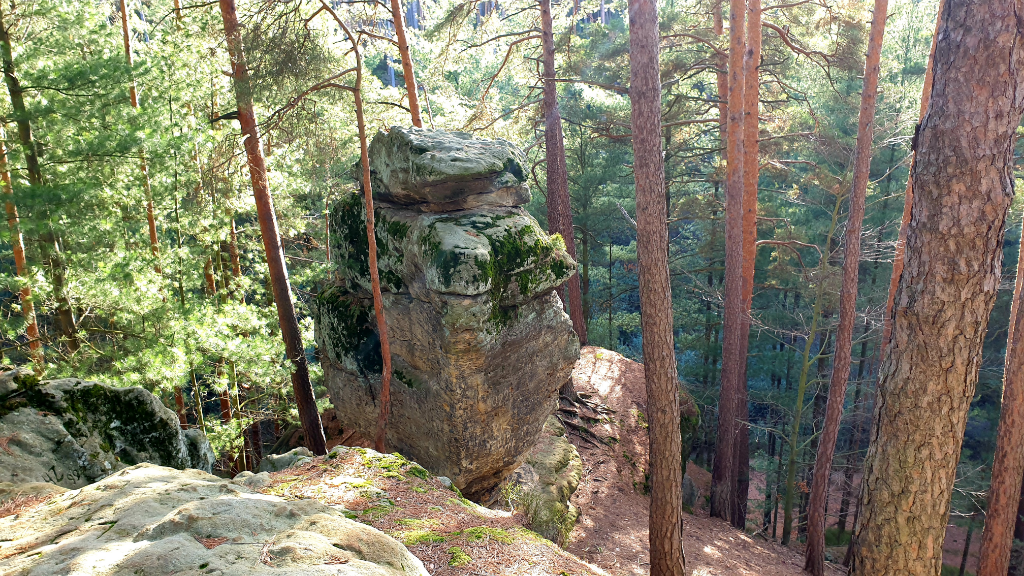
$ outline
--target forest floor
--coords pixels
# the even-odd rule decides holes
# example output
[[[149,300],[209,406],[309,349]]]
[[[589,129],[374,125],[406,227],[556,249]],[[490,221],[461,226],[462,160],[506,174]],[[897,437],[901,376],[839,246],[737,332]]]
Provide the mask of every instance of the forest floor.
[[[583,478],[572,502],[581,509],[581,516],[569,539],[568,551],[616,576],[648,574],[649,568],[648,530],[649,498],[641,493],[646,490],[644,474],[648,460],[647,450],[646,395],[643,366],[609,350],[585,346],[573,375],[576,390],[614,410],[611,419],[589,427],[610,446],[588,441],[575,434],[570,435],[583,460]],[[688,568],[694,576],[744,575],[755,576],[802,575],[803,550],[784,547],[772,541],[745,533],[718,519],[708,516],[703,496],[709,493],[711,474],[690,461],[686,470],[699,490],[698,506],[693,515],[683,514],[683,542]],[[845,568],[829,565],[827,574],[845,574]]]

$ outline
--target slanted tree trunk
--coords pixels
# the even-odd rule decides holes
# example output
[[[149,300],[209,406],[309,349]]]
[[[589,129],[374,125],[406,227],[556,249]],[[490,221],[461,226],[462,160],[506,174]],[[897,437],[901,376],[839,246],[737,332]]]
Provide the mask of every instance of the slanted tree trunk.
[[[404,79],[406,85],[412,124],[416,127],[423,128],[416,84],[414,73],[414,69],[407,40],[403,18],[403,12],[400,0],[390,0],[392,14],[395,31],[397,46],[399,50]]]
[[[0,60],[2,60],[4,79],[8,89],[20,141],[25,159],[27,173],[30,187],[42,187],[43,179],[39,163],[37,149],[24,99],[24,91],[16,74],[13,59],[13,48],[10,37],[7,17],[0,6]],[[54,298],[57,303],[57,317],[62,336],[67,340],[68,348],[71,352],[76,352],[80,347],[77,337],[77,328],[65,288],[65,273],[60,244],[56,235],[52,233],[43,233],[40,238],[40,246],[43,253],[43,260],[48,261],[49,265]]]
[[[727,139],[726,143],[727,169],[725,224],[726,232],[726,267],[723,330],[723,355],[716,455],[712,472],[711,515],[731,521],[737,496],[736,441],[741,413],[741,388],[746,385],[741,381],[745,362],[743,341],[745,321],[743,311],[743,233],[744,172],[743,167],[744,109],[744,85],[743,62],[745,49],[744,26],[745,0],[730,0],[730,34]]]
[[[807,543],[805,551],[805,570],[816,576],[824,576],[824,566],[827,495],[835,449],[844,408],[846,392],[852,361],[852,335],[857,312],[856,307],[858,288],[861,233],[865,207],[866,192],[869,179],[881,51],[888,4],[888,0],[875,0],[864,77],[849,213],[846,229],[842,285],[840,297],[840,318],[835,340],[835,345],[824,425],[819,439],[814,467],[808,512]]]
[[[904,267],[906,240],[911,214],[914,190],[913,183],[913,175],[917,157],[915,148],[912,152],[910,171],[906,188],[904,208],[893,260],[893,268],[885,314],[883,318],[883,331],[880,350],[883,355],[888,347],[892,328],[893,308],[900,277]],[[936,45],[942,18],[945,0],[939,0],[939,8],[923,84],[923,88],[920,108],[918,129],[923,121],[929,105],[932,91]],[[918,137],[915,133],[915,142]]]
[[[140,154],[140,173],[143,183],[146,202],[146,213],[151,251],[156,260],[159,256],[159,244],[156,227],[154,206],[146,156],[144,150]],[[127,0],[120,0],[120,7],[122,19],[123,44],[128,68],[133,68],[132,38],[129,23],[129,14]],[[133,75],[129,85],[129,92],[131,107],[137,110],[139,106],[136,83]],[[156,272],[161,274],[161,268],[158,259],[154,266]]]
[[[969,520],[965,540],[964,548],[959,569],[958,576],[964,576],[969,558],[973,534],[975,527],[974,517],[972,516]]]
[[[664,169],[661,142],[661,105],[658,16],[656,0],[630,0],[628,4],[630,39],[630,83],[631,121],[636,194],[637,234],[644,369],[647,393],[650,448],[651,500],[649,520],[650,576],[682,576],[685,571],[685,557],[682,545],[682,452],[680,428],[680,391],[674,345],[671,288],[668,266],[668,232],[664,188]]]
[[[38,369],[42,369],[45,360],[39,336],[38,326],[36,320],[30,286],[27,281],[27,266],[17,207],[13,199],[13,191],[5,141],[7,135],[0,125],[0,177],[4,194],[8,197],[5,203],[6,212],[11,236],[11,244],[15,261],[15,269],[17,274],[25,283],[20,292],[22,313],[26,323],[26,335],[29,340],[29,345],[30,354]]]
[[[543,56],[543,106],[545,121],[545,146],[548,222],[549,232],[562,234],[568,254],[576,261],[576,255],[564,144],[564,139],[558,103],[552,21],[550,0],[540,0]],[[566,283],[568,295],[568,307],[574,330],[584,346],[587,342],[587,327],[584,319],[579,274],[575,272]],[[564,296],[565,292],[560,289],[559,294]]]
[[[353,93],[361,153],[362,185],[366,215],[366,229],[368,241],[368,263],[371,279],[371,287],[376,321],[378,329],[383,363],[381,394],[381,407],[378,419],[375,440],[375,447],[378,452],[384,452],[385,442],[386,426],[390,410],[390,383],[392,372],[392,362],[386,320],[384,314],[377,261],[377,255],[370,168],[368,154],[368,140],[366,132],[362,95],[362,55],[356,38],[326,0],[321,0],[321,6],[335,21],[349,39],[356,62],[354,69],[355,75],[355,87],[341,87]]]
[[[736,490],[733,502],[732,526],[745,530],[750,476],[748,412],[747,375],[747,363],[756,253],[757,229],[757,202],[759,171],[759,74],[758,69],[761,57],[761,0],[748,0],[746,38],[747,48],[744,58],[744,65],[743,186],[743,308],[739,355],[742,372],[739,381],[737,403],[739,407],[738,424],[735,441],[735,461]]]
[[[1015,542],[1014,551],[1011,557],[1011,563],[1009,576],[1024,576],[1024,546],[1018,543],[1024,542],[1024,481],[1022,483],[1014,530],[1014,540]]]
[[[293,365],[291,380],[301,423],[309,449],[316,455],[326,454],[326,442],[309,375],[305,353],[291,296],[287,269],[282,248],[261,145],[254,113],[249,77],[243,49],[234,0],[218,0],[225,29],[226,42],[231,60],[234,88],[238,110],[238,119],[241,127],[262,238],[271,278],[272,289],[287,356]]]
[[[942,544],[967,416],[976,385],[984,337],[999,282],[1006,213],[1012,200],[1014,134],[1024,110],[1019,87],[1024,80],[1024,46],[1020,35],[1015,1],[945,0],[934,61],[935,74],[928,111],[918,133],[913,178],[913,203],[907,236],[905,265],[896,295],[891,343],[881,365],[871,444],[865,462],[861,509],[851,575],[938,575],[942,561]]]
[[[1020,341],[1024,332],[1024,311],[1021,306],[1021,300],[1024,296],[1024,250],[1020,250],[1006,346],[1003,393],[996,445],[980,552],[980,560],[977,576],[1005,576],[1008,572],[1014,537],[1013,533],[1017,510],[1020,500],[1020,488],[1024,475],[1024,344]]]

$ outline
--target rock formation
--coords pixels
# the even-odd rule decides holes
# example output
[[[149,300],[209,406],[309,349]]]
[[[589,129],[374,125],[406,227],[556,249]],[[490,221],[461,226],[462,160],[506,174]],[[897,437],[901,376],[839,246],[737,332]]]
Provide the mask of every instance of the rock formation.
[[[177,416],[148,391],[138,387],[118,388],[71,378],[41,382],[28,370],[16,370],[0,374],[0,478],[0,482],[48,482],[70,488],[81,487],[131,465],[146,462],[182,469],[193,468],[211,472],[214,456],[205,435],[197,430],[181,431]]]
[[[467,134],[398,127],[376,136],[369,147],[380,276],[394,366],[387,445],[422,464],[435,474],[447,476],[471,499],[488,499],[499,482],[519,465],[540,434],[560,386],[567,381],[579,352],[578,340],[554,290],[576,270],[559,236],[549,236],[521,206],[529,200],[522,152],[506,141],[479,139]],[[372,439],[379,406],[381,357],[372,308],[362,195],[348,193],[333,205],[329,233],[337,281],[317,295],[315,323],[326,383],[341,423]]]
[[[556,543],[564,544],[579,515],[579,511],[569,500],[578,487],[582,474],[582,460],[577,450],[566,436],[566,429],[553,414],[546,421],[541,438],[527,455],[525,462],[511,474],[502,490],[503,501],[498,504],[524,510],[528,521],[528,527]]]
[[[30,576],[50,576],[60,574],[87,574],[95,576],[202,574],[237,576],[281,574],[375,576],[427,576],[423,564],[398,541],[373,528],[347,518],[343,510],[311,500],[288,500],[255,492],[244,486],[197,470],[182,471],[141,463],[82,489],[59,494],[47,502],[0,520],[0,573]],[[0,498],[6,487],[0,483]]]

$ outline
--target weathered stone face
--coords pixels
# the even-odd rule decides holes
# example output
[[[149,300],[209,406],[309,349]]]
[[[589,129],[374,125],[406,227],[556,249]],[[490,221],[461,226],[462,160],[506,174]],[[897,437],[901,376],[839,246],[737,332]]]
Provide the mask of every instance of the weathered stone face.
[[[530,199],[524,168],[526,159],[517,147],[506,141],[481,139],[466,133],[399,127],[395,126],[387,133],[379,132],[368,145],[372,183],[375,200],[406,206],[415,205],[419,211],[441,212],[491,206],[516,206],[526,204]],[[357,166],[356,172],[361,179],[361,170]]]
[[[494,487],[519,464],[536,441],[547,416],[553,411],[558,388],[568,379],[579,352],[579,343],[553,289],[566,281],[576,269],[559,236],[548,236],[525,210],[516,206],[490,207],[439,213],[381,204],[375,210],[378,262],[393,365],[387,444],[439,475],[447,476],[471,499],[487,498]],[[318,294],[314,316],[326,383],[341,424],[373,438],[378,414],[382,362],[371,297],[363,200],[353,193],[339,200],[331,212],[331,245],[339,281]],[[417,142],[414,159],[409,148],[371,147],[371,163],[406,188],[442,190],[443,179],[474,175],[465,179],[482,191],[511,172],[497,169],[521,154],[508,143],[431,132],[395,129],[381,142]],[[467,157],[427,168],[406,166],[433,155],[424,142],[464,142],[458,153]],[[451,150],[442,146],[438,156]]]
[[[0,437],[8,437],[7,450],[0,450],[0,482],[49,482],[70,488],[76,488],[95,481],[127,466],[146,462],[183,469],[194,468],[210,472],[214,457],[206,437],[199,430],[181,431],[176,414],[160,403],[156,396],[139,387],[119,388],[75,379],[64,379],[39,383],[28,371],[12,371],[0,375],[0,381],[16,384],[0,392]]]

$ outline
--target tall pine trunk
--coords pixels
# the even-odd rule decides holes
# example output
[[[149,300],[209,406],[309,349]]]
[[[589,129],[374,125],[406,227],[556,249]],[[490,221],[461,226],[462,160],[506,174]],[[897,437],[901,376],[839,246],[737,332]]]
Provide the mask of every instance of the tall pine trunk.
[[[741,414],[741,388],[746,387],[742,379],[745,365],[743,328],[746,324],[743,312],[743,206],[744,192],[743,149],[744,127],[744,85],[743,62],[745,49],[744,26],[745,0],[730,0],[730,33],[727,140],[726,144],[727,168],[725,224],[726,232],[726,267],[723,332],[722,382],[719,403],[719,416],[716,455],[712,472],[711,515],[731,521],[738,492],[736,469],[736,442]]]
[[[858,288],[861,234],[870,169],[881,51],[888,4],[888,0],[875,0],[864,77],[848,219],[846,227],[842,286],[840,297],[840,317],[837,331],[824,425],[818,444],[814,467],[808,512],[807,541],[805,552],[805,570],[816,576],[824,576],[824,566],[827,495],[835,449],[844,408],[846,392],[852,361],[852,335],[857,312],[856,307]]]
[[[555,58],[550,0],[540,0],[543,59],[543,105],[545,124],[545,149],[548,219],[549,232],[561,234],[565,243],[567,252],[576,261],[576,255],[564,144],[564,139],[557,97]],[[568,295],[568,308],[573,327],[582,345],[587,345],[587,327],[584,319],[579,274],[575,272],[566,283]],[[559,289],[559,295],[565,295],[565,291]]]
[[[744,58],[744,74],[743,177],[744,183],[743,200],[743,310],[740,343],[741,372],[737,401],[739,407],[738,426],[735,441],[735,459],[734,470],[736,486],[731,523],[735,528],[744,529],[746,522],[749,486],[749,445],[747,377],[747,363],[752,304],[757,235],[757,203],[759,172],[759,67],[761,56],[761,0],[748,0],[746,36],[747,49]]]
[[[5,206],[11,237],[10,241],[15,261],[15,268],[17,276],[25,283],[20,291],[22,313],[26,323],[26,333],[30,354],[38,369],[42,369],[45,360],[35,315],[31,289],[27,279],[27,266],[23,241],[16,204],[13,198],[13,191],[5,141],[7,135],[0,125],[0,175],[3,191],[7,198]]]
[[[1017,268],[1014,296],[1012,302],[1005,358],[1004,383],[996,445],[980,552],[980,560],[977,576],[1005,576],[1008,572],[1014,537],[1013,533],[1017,510],[1020,500],[1020,488],[1024,475],[1024,353],[1021,338],[1024,333],[1024,311],[1021,306],[1021,300],[1024,296],[1024,250],[1020,250]]]
[[[1024,99],[1018,89],[1024,77],[1024,52],[1018,26],[1016,3],[1010,0],[946,0],[941,14],[930,103],[917,137],[911,216],[907,232],[905,265],[896,292],[891,341],[881,365],[871,444],[866,458],[851,575],[903,574],[938,575],[942,562],[942,545],[967,416],[976,385],[984,337],[1000,278],[1003,233],[1007,211],[1013,196],[1013,136],[1024,112]]]
[[[238,110],[238,118],[243,136],[259,224],[270,274],[273,294],[287,356],[293,366],[291,379],[299,415],[309,449],[318,455],[326,454],[326,442],[309,375],[306,357],[291,296],[289,280],[267,176],[267,172],[254,113],[249,76],[243,49],[234,0],[218,0],[225,29],[226,42],[231,61],[233,82]]]
[[[397,44],[399,50],[404,79],[406,85],[412,124],[416,127],[422,128],[421,112],[418,100],[418,94],[413,65],[406,35],[402,9],[400,0],[390,0],[392,14]]]
[[[680,391],[674,345],[671,285],[668,270],[668,235],[663,158],[660,138],[661,106],[658,15],[656,0],[629,0],[631,125],[636,189],[637,245],[640,290],[642,343],[648,406],[650,450],[651,496],[649,527],[651,576],[682,576],[685,571],[685,557],[682,546],[682,452],[680,428]]]

